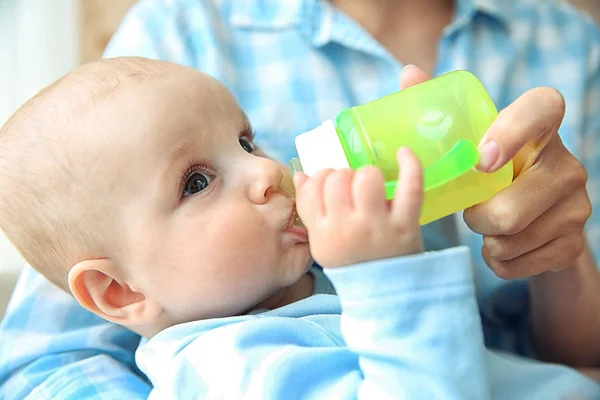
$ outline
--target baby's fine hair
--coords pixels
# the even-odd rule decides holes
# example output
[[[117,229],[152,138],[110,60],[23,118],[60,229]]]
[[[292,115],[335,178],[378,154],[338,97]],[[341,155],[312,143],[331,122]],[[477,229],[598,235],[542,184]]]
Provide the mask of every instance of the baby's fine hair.
[[[94,186],[94,166],[110,155],[96,154],[90,147],[81,145],[81,134],[92,125],[102,122],[94,119],[94,108],[99,104],[110,99],[112,94],[132,83],[148,80],[164,73],[164,63],[140,58],[113,58],[90,63],[75,70],[41,91],[16,111],[0,130],[0,227],[28,263],[60,288],[68,291],[68,271],[84,257],[95,257],[119,245],[119,233],[109,226],[112,221],[102,201],[111,194],[99,192]]]

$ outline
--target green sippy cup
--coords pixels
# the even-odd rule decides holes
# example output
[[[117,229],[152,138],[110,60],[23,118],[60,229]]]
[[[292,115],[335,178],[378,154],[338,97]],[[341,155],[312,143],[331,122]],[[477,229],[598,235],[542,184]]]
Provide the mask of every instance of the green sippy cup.
[[[396,158],[399,147],[410,147],[416,154],[424,167],[424,200],[420,221],[423,225],[490,199],[496,193],[510,184],[513,177],[512,161],[494,173],[482,173],[474,169],[479,159],[478,144],[498,114],[496,107],[481,82],[471,73],[464,71],[455,71],[363,105],[343,110],[335,119],[326,121],[318,127],[296,137],[296,146],[299,158],[292,159],[290,163],[292,174],[300,169],[310,176],[322,169],[359,168],[366,165],[378,166],[385,176],[387,199],[393,199],[396,188],[399,168]]]

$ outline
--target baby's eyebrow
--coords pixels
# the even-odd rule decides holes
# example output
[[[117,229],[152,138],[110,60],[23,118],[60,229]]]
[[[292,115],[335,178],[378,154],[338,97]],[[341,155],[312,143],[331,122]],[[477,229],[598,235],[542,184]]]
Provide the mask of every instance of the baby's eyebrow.
[[[192,140],[186,140],[180,144],[171,151],[171,149],[166,150],[170,153],[165,163],[159,166],[160,170],[159,178],[157,182],[158,186],[156,192],[161,195],[167,193],[171,193],[170,189],[165,191],[165,188],[171,187],[176,180],[181,178],[176,176],[177,173],[183,173],[181,168],[184,168],[182,160],[190,160],[194,151],[197,146],[196,142]]]
[[[241,109],[242,118],[243,122],[249,126],[251,125],[250,121],[246,113],[242,110]]]
[[[182,142],[174,148],[174,150],[169,149],[170,154],[169,154],[165,164],[160,167],[161,169],[160,179],[161,185],[167,185],[173,178],[175,172],[181,169],[184,162],[191,162],[192,156],[196,151],[198,144],[196,140],[189,139]]]
[[[188,154],[192,152],[192,150],[196,145],[196,141],[186,140],[173,151],[169,158],[168,163],[169,167],[178,162],[182,158]]]

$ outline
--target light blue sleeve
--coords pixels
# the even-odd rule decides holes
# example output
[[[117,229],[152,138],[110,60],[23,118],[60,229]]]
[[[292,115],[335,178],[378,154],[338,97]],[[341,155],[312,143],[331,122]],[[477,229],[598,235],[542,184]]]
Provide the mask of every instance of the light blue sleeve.
[[[465,248],[456,248],[435,253],[385,260],[325,271],[341,296],[317,295],[289,306],[304,307],[304,314],[295,317],[271,315],[246,316],[193,323],[187,327],[172,327],[149,341],[146,349],[138,353],[138,363],[153,381],[154,389],[150,398],[305,399],[470,399],[483,400],[489,397],[485,352],[475,297],[469,251]],[[337,303],[337,314],[321,304],[334,299]],[[341,334],[339,311],[341,301]]]
[[[341,329],[350,351],[358,355],[361,374],[357,392],[360,398],[369,399],[381,398],[486,399],[488,395],[485,355],[481,323],[475,297],[470,255],[466,248],[460,247],[439,252],[387,261],[379,261],[358,267],[325,270],[341,299],[342,309]]]

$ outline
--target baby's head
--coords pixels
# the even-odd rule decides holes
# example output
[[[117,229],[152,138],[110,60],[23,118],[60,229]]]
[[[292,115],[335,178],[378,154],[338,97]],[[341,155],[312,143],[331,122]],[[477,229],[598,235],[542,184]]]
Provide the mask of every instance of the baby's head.
[[[192,320],[235,315],[277,295],[305,275],[310,262],[306,234],[293,225],[295,211],[290,178],[285,166],[267,157],[253,144],[250,123],[229,92],[217,81],[193,69],[169,63],[136,58],[107,59],[81,67],[44,90],[26,104],[0,129],[0,226],[29,263],[58,286],[72,293],[81,304],[103,317],[149,336],[168,326]]]

